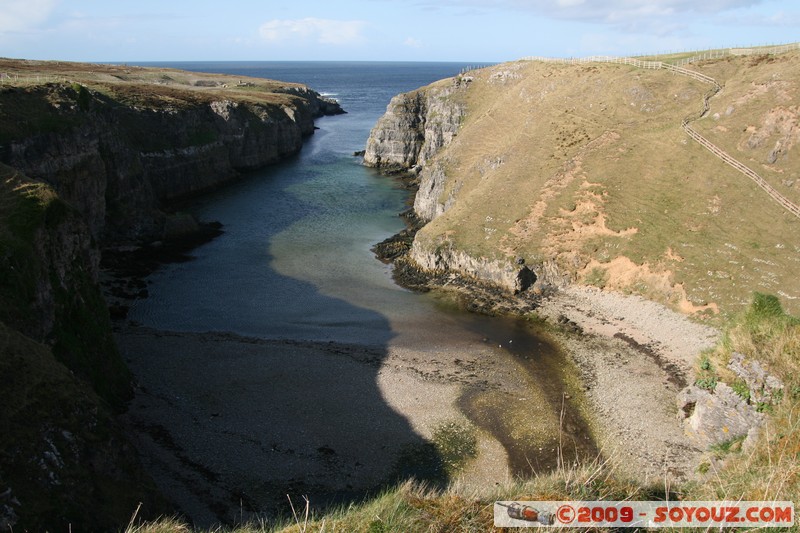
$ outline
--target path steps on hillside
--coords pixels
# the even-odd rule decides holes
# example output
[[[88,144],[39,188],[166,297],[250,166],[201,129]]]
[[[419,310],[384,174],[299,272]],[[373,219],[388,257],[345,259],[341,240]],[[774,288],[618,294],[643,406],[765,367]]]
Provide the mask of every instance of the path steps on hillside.
[[[704,108],[701,113],[692,115],[683,120],[682,127],[687,134],[714,155],[753,181],[781,206],[800,219],[800,207],[781,194],[762,177],[754,171],[734,158],[694,130],[689,124],[705,116],[709,109],[709,100],[718,93],[722,86],[713,78],[695,71],[661,61],[645,61],[633,58],[608,56],[593,56],[585,58],[551,58],[532,56],[524,60],[565,63],[571,64],[597,62],[625,64],[645,69],[665,69],[714,86],[712,93],[704,95]],[[766,50],[762,53],[782,53],[800,48],[800,44],[796,43],[773,49]],[[730,54],[737,55],[744,55],[748,53],[759,53],[760,48],[752,49],[737,49]]]

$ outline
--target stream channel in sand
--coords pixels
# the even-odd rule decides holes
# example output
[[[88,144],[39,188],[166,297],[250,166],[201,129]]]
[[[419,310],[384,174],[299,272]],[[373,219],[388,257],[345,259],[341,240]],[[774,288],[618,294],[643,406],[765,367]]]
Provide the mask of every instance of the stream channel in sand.
[[[465,482],[487,486],[554,466],[559,445],[567,458],[596,453],[579,412],[564,401],[565,364],[560,353],[525,321],[485,317],[464,312],[438,294],[415,294],[392,283],[391,267],[376,260],[369,248],[404,227],[398,214],[405,209],[409,194],[398,182],[364,167],[353,152],[363,149],[370,129],[394,95],[458,73],[463,64],[283,63],[167,64],[179,68],[298,81],[337,98],[349,114],[317,120],[318,129],[298,156],[196,200],[187,207],[198,219],[221,221],[225,234],[192,251],[193,260],[163,266],[148,278],[149,297],[135,302],[117,339],[140,386],[127,417],[146,462],[161,488],[194,523],[205,525],[273,511],[286,503],[286,495],[308,495],[313,504],[357,498],[392,476],[423,473],[398,467],[398,459],[423,446],[438,426],[449,421],[476,429],[479,455],[462,474]]]

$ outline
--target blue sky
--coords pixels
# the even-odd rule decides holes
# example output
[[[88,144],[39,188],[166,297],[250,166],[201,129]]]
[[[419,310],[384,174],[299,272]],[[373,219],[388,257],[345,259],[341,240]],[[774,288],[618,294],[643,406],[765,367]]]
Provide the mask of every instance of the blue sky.
[[[533,55],[561,57],[601,54],[626,55],[696,49],[795,42],[800,40],[800,3],[796,0],[302,0],[298,1],[205,0],[0,0],[0,57],[86,61],[295,60],[409,60],[497,62]]]

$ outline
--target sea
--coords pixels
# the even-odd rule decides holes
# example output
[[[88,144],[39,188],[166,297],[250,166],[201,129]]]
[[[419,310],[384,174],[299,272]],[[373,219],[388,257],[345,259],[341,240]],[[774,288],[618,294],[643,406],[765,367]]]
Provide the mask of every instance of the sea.
[[[557,348],[522,319],[471,314],[438,291],[416,293],[398,286],[392,279],[392,266],[377,259],[370,248],[405,227],[399,214],[408,208],[412,195],[401,182],[362,165],[362,157],[353,154],[364,149],[370,132],[394,96],[458,74],[467,63],[233,62],[196,62],[192,63],[148,63],[142,65],[267,78],[303,83],[323,94],[337,99],[348,114],[317,119],[317,129],[297,155],[283,162],[243,176],[241,180],[200,197],[183,207],[201,221],[220,221],[225,233],[192,251],[192,260],[164,265],[147,278],[149,297],[134,302],[129,311],[128,320],[156,329],[183,332],[227,332],[261,339],[336,343],[374,348],[385,354],[391,346],[423,358],[479,345],[491,347],[494,368],[519,368],[543,393],[555,414],[563,408],[562,357]],[[460,410],[478,426],[495,435],[507,451],[512,473],[530,474],[532,456],[537,464],[555,464],[555,454],[545,457],[529,443],[514,442],[502,416],[477,400],[482,392],[477,389],[462,398]],[[584,428],[579,414],[566,413],[573,427]]]
[[[394,96],[458,74],[468,64],[464,63],[354,62],[185,62],[141,64],[187,70],[274,79],[303,83],[322,94],[338,100],[347,114],[317,119],[317,130],[307,141],[299,154],[284,162],[244,176],[241,181],[198,199],[186,208],[202,221],[221,221],[225,234],[194,251],[192,261],[167,265],[149,278],[149,297],[133,304],[128,318],[147,326],[178,331],[227,331],[253,337],[381,345],[405,332],[412,342],[430,342],[425,332],[449,331],[463,316],[458,310],[437,305],[436,299],[415,294],[394,284],[390,267],[375,258],[371,246],[404,228],[399,213],[406,209],[411,194],[398,182],[364,166],[354,153],[364,149],[369,133]]]

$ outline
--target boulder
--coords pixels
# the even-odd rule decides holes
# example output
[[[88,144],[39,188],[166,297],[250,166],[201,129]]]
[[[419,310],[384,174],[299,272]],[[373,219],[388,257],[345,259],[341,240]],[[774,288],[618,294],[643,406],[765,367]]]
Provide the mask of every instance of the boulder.
[[[678,417],[683,420],[685,434],[698,446],[704,448],[740,437],[748,435],[752,428],[759,426],[763,420],[763,414],[758,412],[755,407],[749,404],[725,383],[718,383],[713,392],[693,385],[685,388],[677,395]]]
[[[759,361],[754,360],[746,363],[744,354],[733,352],[728,368],[734,372],[738,377],[744,380],[750,392],[751,403],[758,404],[772,404],[777,403],[782,394],[784,386],[782,382],[776,377],[769,374]]]

